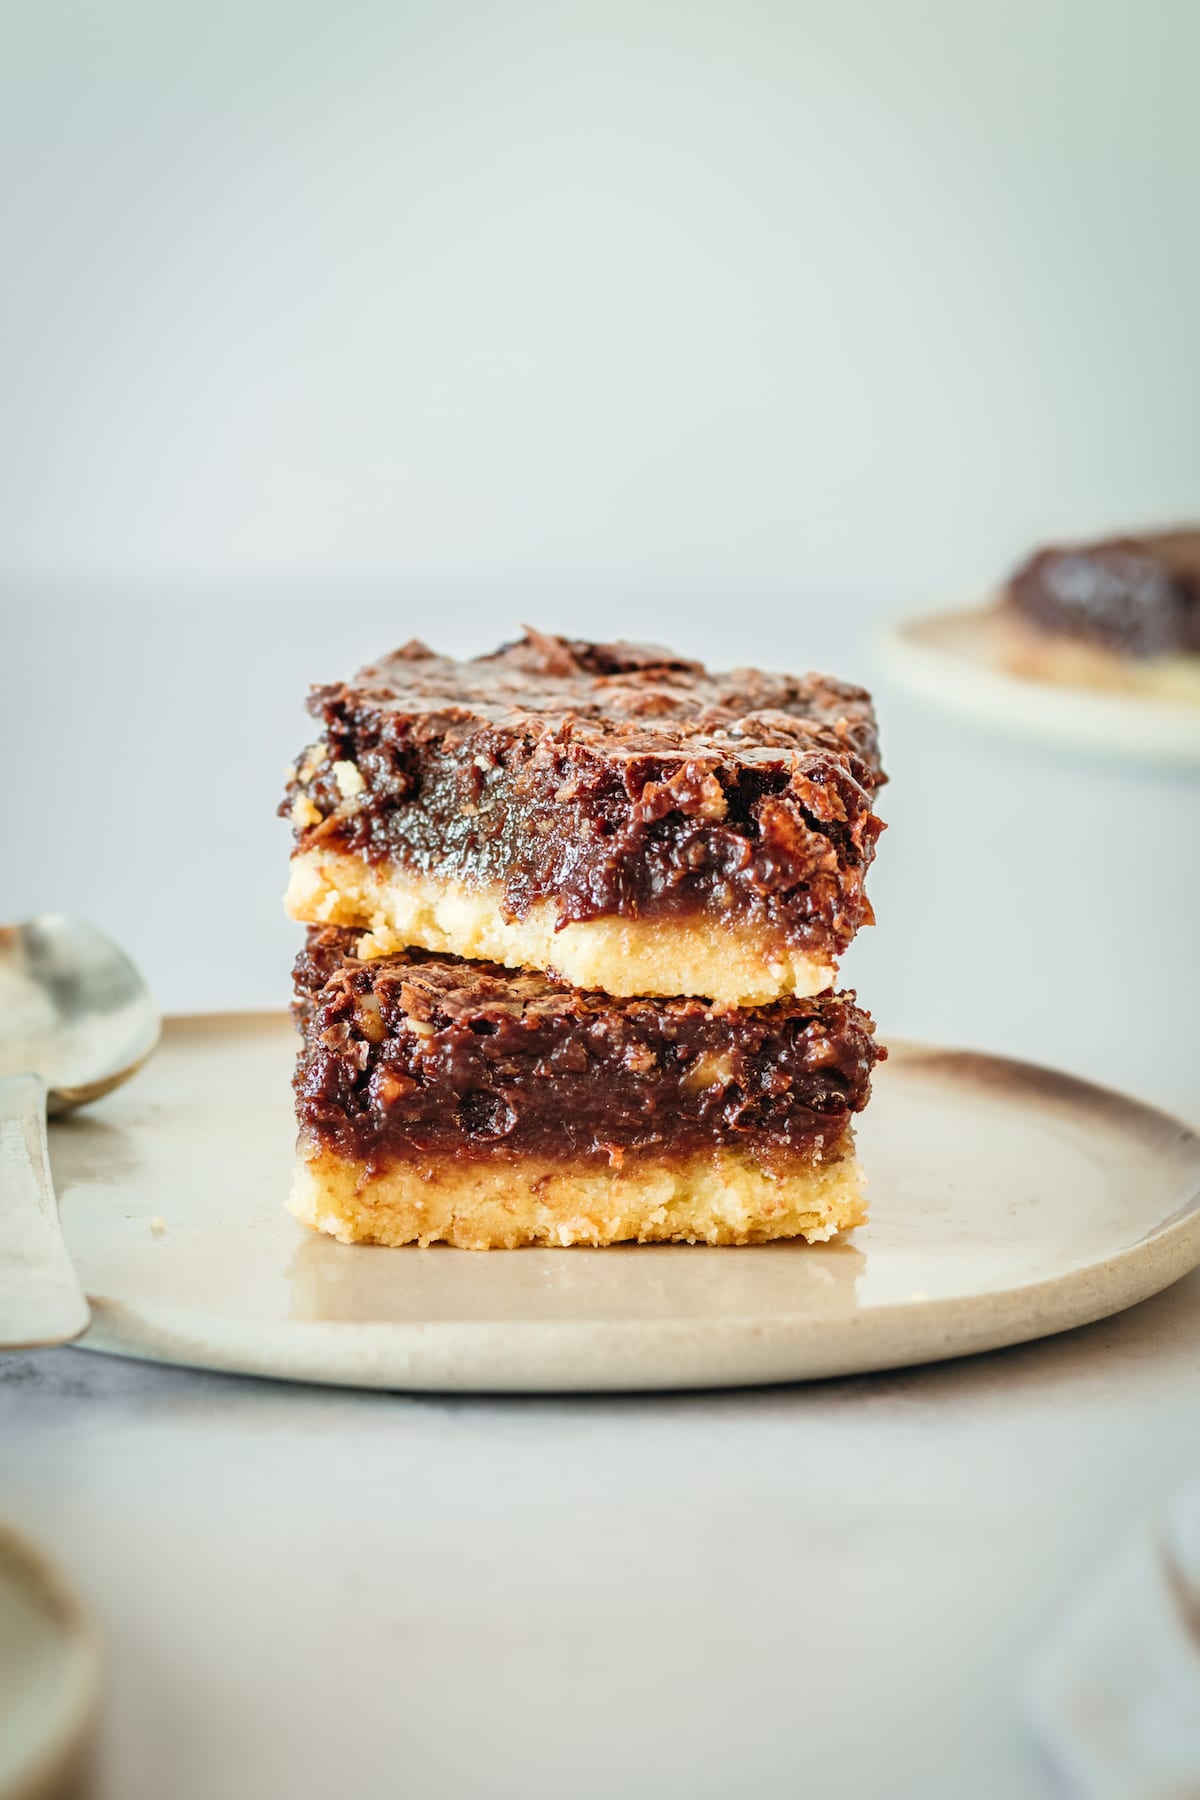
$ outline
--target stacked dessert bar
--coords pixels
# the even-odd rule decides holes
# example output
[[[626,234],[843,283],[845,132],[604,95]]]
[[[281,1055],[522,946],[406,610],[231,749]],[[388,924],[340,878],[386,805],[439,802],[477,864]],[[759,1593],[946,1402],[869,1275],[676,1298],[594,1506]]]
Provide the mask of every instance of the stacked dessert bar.
[[[291,772],[285,807],[296,833],[287,908],[309,931],[295,974],[295,1015],[303,1040],[294,1081],[301,1138],[292,1207],[300,1219],[345,1241],[496,1247],[666,1240],[743,1243],[793,1236],[825,1240],[866,1216],[850,1120],[867,1102],[872,1067],[883,1054],[853,994],[833,992],[839,955],[871,914],[863,883],[881,825],[872,804],[883,778],[869,696],[824,676],[719,675],[653,647],[583,643],[532,631],[495,654],[459,664],[412,643],[342,684],[314,689],[309,706],[323,730]]]

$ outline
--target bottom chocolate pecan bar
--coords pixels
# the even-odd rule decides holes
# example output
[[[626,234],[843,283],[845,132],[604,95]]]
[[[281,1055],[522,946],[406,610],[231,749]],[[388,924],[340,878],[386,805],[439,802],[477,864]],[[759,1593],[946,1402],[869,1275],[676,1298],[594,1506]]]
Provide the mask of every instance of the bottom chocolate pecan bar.
[[[864,1221],[863,1179],[853,1154],[852,1114],[866,1105],[872,1067],[885,1053],[874,1041],[872,1022],[847,993],[788,999],[757,1009],[723,1009],[694,998],[614,998],[557,984],[545,976],[411,951],[360,963],[354,932],[313,927],[295,969],[295,1014],[303,1039],[294,1081],[301,1138],[291,1209],[306,1223],[348,1242],[447,1244],[470,1248],[613,1243],[624,1239],[744,1244],[794,1236],[821,1241]]]

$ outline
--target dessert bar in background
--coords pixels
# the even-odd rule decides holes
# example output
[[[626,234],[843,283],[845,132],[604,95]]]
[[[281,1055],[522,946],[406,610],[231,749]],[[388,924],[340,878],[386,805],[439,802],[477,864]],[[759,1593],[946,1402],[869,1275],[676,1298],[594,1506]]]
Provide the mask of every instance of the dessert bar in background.
[[[848,993],[788,998],[758,1009],[721,1009],[695,998],[622,998],[574,989],[536,972],[516,974],[497,965],[411,951],[362,960],[354,932],[313,927],[295,969],[295,1014],[303,1042],[294,1080],[301,1141],[291,1208],[301,1220],[346,1241],[398,1244],[443,1242],[467,1248],[614,1243],[624,1239],[743,1244],[794,1236],[820,1241],[863,1221],[865,1210],[851,1121],[868,1099],[871,1070],[881,1056],[871,1020]]]
[[[1001,656],[1015,672],[1043,679],[1087,686],[1133,690],[1165,698],[1200,702],[1200,529],[1182,529],[1075,546],[1043,548],[1012,576],[1001,604]]]
[[[692,994],[743,1007],[826,990],[855,931],[873,919],[863,884],[881,826],[872,805],[883,778],[870,696],[828,677],[707,672],[702,665],[654,648],[581,642],[530,631],[520,642],[470,662],[450,662],[416,642],[362,670],[351,682],[316,688],[309,706],[323,731],[292,770],[285,808],[297,834],[287,905],[296,920],[363,929],[365,956],[409,946],[550,972],[573,985],[617,994]]]

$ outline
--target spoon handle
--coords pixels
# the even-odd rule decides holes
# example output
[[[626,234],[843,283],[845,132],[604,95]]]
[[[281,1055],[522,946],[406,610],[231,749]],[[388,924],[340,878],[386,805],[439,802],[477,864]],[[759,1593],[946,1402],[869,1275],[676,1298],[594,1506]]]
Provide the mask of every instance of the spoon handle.
[[[46,1086],[37,1075],[23,1074],[0,1080],[0,1349],[42,1346],[78,1338],[90,1322],[88,1305],[64,1242],[50,1172],[46,1127]]]

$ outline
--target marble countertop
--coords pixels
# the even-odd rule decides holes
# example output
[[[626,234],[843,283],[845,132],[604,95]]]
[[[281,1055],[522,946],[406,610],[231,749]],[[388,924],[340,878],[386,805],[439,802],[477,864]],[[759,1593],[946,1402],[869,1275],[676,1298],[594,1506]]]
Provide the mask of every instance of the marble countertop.
[[[1018,1681],[1026,1656],[1087,1574],[1194,1470],[1200,1422],[1200,1272],[1125,1315],[1056,1339],[969,1361],[801,1387],[690,1395],[490,1400],[323,1391],[147,1366],[68,1349],[0,1358],[0,1511],[58,1556],[95,1609],[110,1647],[111,1672],[103,1800],[241,1800],[241,1796],[534,1796],[921,1795],[924,1800],[1014,1800],[1052,1791],[1019,1716]]]

